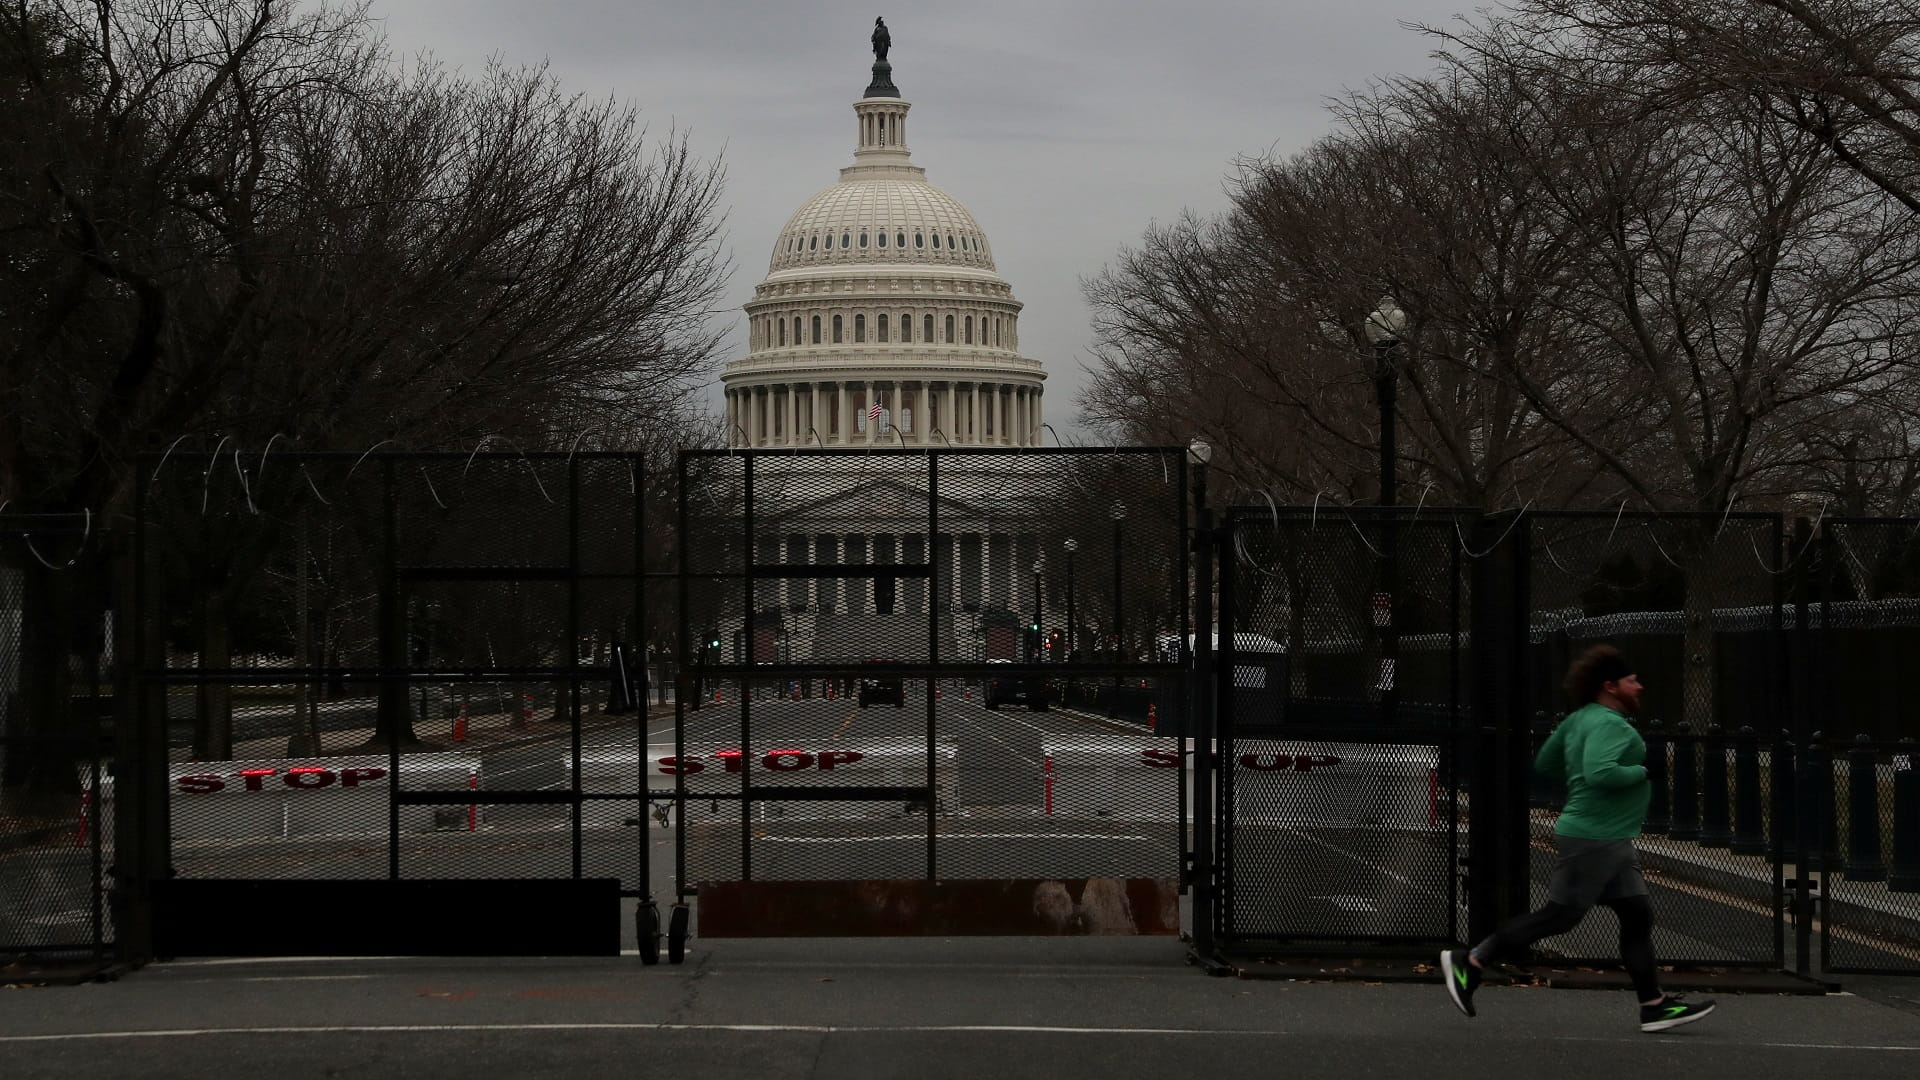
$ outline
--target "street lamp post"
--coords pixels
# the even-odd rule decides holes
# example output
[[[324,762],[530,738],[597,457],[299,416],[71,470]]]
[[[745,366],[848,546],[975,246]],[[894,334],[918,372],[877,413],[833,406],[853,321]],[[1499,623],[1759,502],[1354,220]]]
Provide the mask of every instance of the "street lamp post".
[[[1391,296],[1383,296],[1375,310],[1367,318],[1364,331],[1374,350],[1376,393],[1380,415],[1379,504],[1383,509],[1381,591],[1383,602],[1375,602],[1373,618],[1380,632],[1381,655],[1379,685],[1382,722],[1389,725],[1395,722],[1397,710],[1397,629],[1394,609],[1397,586],[1397,526],[1393,516],[1396,503],[1395,411],[1397,388],[1396,354],[1404,338],[1408,317]]]
[[[1122,560],[1122,527],[1127,515],[1127,509],[1123,501],[1115,500],[1110,507],[1110,516],[1112,523],[1113,596],[1114,658],[1116,662],[1124,661],[1126,653],[1126,643],[1123,607]],[[1114,693],[1110,699],[1108,713],[1110,717],[1117,717],[1120,676],[1116,671],[1114,679]]]
[[[1191,770],[1193,819],[1192,879],[1194,952],[1204,960],[1212,958],[1216,896],[1212,869],[1214,835],[1213,780],[1222,758],[1215,751],[1216,721],[1213,678],[1214,596],[1213,554],[1215,541],[1212,512],[1207,505],[1207,468],[1213,449],[1197,437],[1188,446],[1188,461],[1194,473],[1194,594],[1195,616],[1187,715],[1183,731],[1195,741],[1195,767]],[[1189,793],[1181,792],[1178,796],[1184,804]]]
[[[1069,661],[1075,659],[1077,644],[1077,630],[1074,563],[1074,555],[1078,547],[1078,541],[1072,537],[1064,541],[1063,546],[1066,552],[1066,571],[1067,635],[1065,659]]]
[[[1034,612],[1028,636],[1028,662],[1039,662],[1040,629],[1043,617],[1042,606],[1042,563],[1037,561],[1032,565]]]

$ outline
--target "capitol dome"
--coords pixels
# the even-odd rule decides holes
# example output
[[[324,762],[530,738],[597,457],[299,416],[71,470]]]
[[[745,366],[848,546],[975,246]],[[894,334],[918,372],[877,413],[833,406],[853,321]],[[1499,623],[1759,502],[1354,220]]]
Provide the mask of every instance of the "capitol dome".
[[[986,233],[962,203],[926,180],[905,143],[909,106],[891,82],[890,66],[876,64],[874,82],[853,107],[858,125],[854,162],[841,170],[839,180],[801,204],[774,240],[768,272],[744,309],[750,321],[749,352],[724,369],[729,444],[741,447],[831,447],[860,445],[1029,446],[1040,444],[1043,371],[1039,362],[1020,356],[1016,340],[1021,304],[996,270]]]

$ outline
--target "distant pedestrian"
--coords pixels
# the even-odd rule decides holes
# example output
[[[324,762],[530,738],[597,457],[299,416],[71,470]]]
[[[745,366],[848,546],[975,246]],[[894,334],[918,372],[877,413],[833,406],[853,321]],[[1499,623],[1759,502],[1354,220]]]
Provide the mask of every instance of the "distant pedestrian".
[[[1472,999],[1487,966],[1522,953],[1536,941],[1572,930],[1597,903],[1612,909],[1618,919],[1620,956],[1639,997],[1641,1031],[1660,1032],[1700,1020],[1716,1008],[1712,1000],[1690,1002],[1660,990],[1651,936],[1654,917],[1646,883],[1638,867],[1633,840],[1640,834],[1650,797],[1645,742],[1627,720],[1641,709],[1643,686],[1626,658],[1614,646],[1601,644],[1590,648],[1571,665],[1564,687],[1579,707],[1560,722],[1534,759],[1536,771],[1566,782],[1567,797],[1555,831],[1556,853],[1545,906],[1508,922],[1474,948],[1443,950],[1439,960],[1452,1002],[1469,1017],[1476,1015]]]

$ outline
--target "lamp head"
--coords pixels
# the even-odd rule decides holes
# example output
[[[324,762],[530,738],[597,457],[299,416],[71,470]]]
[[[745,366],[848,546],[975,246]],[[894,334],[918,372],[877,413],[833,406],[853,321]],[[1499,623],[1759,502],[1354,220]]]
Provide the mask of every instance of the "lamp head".
[[[1127,509],[1124,502],[1117,500],[1110,506],[1110,515],[1111,519],[1117,522],[1125,519],[1127,515]]]
[[[1210,445],[1200,438],[1196,437],[1191,441],[1187,450],[1189,461],[1198,466],[1205,467],[1210,461],[1212,454],[1212,449]]]
[[[1407,315],[1391,296],[1382,296],[1376,308],[1367,318],[1364,328],[1367,339],[1375,345],[1390,345],[1398,343],[1403,337],[1407,324]]]
[[[1070,554],[1074,553],[1079,546],[1077,540],[1073,538],[1067,538],[1063,544],[1064,549]]]

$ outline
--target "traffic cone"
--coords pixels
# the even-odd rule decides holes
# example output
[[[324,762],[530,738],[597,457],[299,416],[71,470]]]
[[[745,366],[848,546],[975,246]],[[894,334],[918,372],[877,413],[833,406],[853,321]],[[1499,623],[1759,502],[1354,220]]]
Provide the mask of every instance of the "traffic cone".
[[[1147,725],[1150,731],[1157,730],[1157,709],[1155,704],[1150,702],[1147,719]]]
[[[456,717],[452,725],[451,738],[454,742],[466,742],[468,724],[467,707],[464,701],[460,706]]]
[[[713,702],[718,703],[724,703],[724,692],[723,688],[716,686]]]
[[[523,724],[531,722],[533,715],[533,707],[534,695],[530,692],[524,692],[522,696],[521,720]]]

